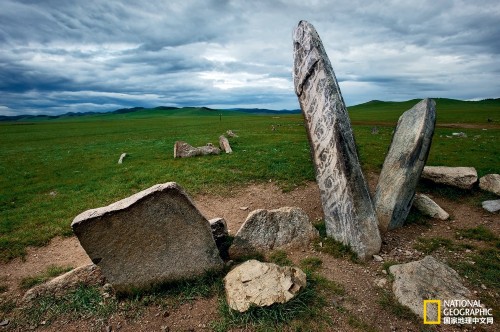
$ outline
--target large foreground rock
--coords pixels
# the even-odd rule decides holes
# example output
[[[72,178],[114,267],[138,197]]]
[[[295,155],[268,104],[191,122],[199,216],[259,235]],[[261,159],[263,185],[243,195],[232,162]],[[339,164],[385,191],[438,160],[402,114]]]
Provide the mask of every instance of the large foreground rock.
[[[176,141],[174,147],[174,158],[185,158],[197,156],[211,155],[216,155],[220,154],[220,149],[215,147],[209,143],[205,146],[199,147],[194,147],[187,143],[182,141]]]
[[[447,300],[451,299],[456,300],[465,300],[471,298],[471,293],[468,289],[464,287],[457,272],[452,269],[448,266],[438,261],[431,256],[426,256],[424,259],[404,264],[394,265],[389,268],[390,273],[394,275],[393,291],[397,300],[402,304],[410,308],[416,314],[423,318],[423,300],[436,299]],[[437,321],[437,310],[431,310],[430,305],[427,311],[427,319],[433,321]]]
[[[452,186],[463,189],[472,189],[474,185],[477,181],[477,171],[472,167],[457,167],[435,166],[425,166],[422,174],[422,178],[430,180],[436,183],[441,184]]]
[[[313,26],[302,20],[294,32],[294,86],[304,115],[316,171],[316,178],[320,191],[326,226],[327,235],[351,247],[363,260],[379,252],[381,245],[381,239],[375,212],[359,162],[349,117],[333,70],[319,36]]]
[[[45,296],[49,295],[57,297],[62,296],[72,289],[74,289],[80,285],[95,286],[101,286],[105,284],[105,279],[101,272],[100,268],[94,264],[88,264],[72,270],[45,283],[36,286],[26,292],[23,298],[23,301],[31,301],[41,296]]]
[[[154,284],[199,276],[208,270],[221,269],[223,265],[213,238],[208,221],[203,217],[180,186],[172,182],[157,185],[108,206],[86,211],[75,218],[72,227],[81,244],[93,262],[100,267],[107,280],[118,292],[125,292],[135,289],[146,288]]]
[[[251,305],[262,306],[269,306],[276,303],[285,303],[292,299],[302,288],[306,287],[306,274],[298,268],[292,267],[281,267],[275,264],[269,263],[262,263],[256,260],[249,260],[235,268],[227,274],[224,280],[227,301],[231,309],[243,312],[249,309]]]
[[[435,101],[428,99],[424,99],[412,108],[401,115],[395,130],[389,150],[384,162],[374,198],[374,203],[379,223],[380,229],[384,231],[402,226],[411,208],[415,191],[430,150],[436,120],[435,109]]]
[[[318,236],[318,232],[310,222],[306,213],[301,209],[297,207],[285,207],[275,210],[265,210],[261,209],[251,212],[244,223],[238,231],[234,239],[229,251],[231,257],[242,255],[257,251],[269,251],[274,249],[296,247],[307,247],[311,240]]]
[[[500,195],[500,174],[488,174],[482,177],[481,177],[479,181],[479,185],[480,189],[494,193],[498,195]]]
[[[445,220],[449,218],[449,214],[430,198],[423,194],[416,194],[413,202],[413,206],[423,214],[432,218],[440,219],[441,220]]]
[[[500,199],[498,200],[491,200],[483,201],[482,203],[482,207],[489,212],[494,213],[500,211]]]

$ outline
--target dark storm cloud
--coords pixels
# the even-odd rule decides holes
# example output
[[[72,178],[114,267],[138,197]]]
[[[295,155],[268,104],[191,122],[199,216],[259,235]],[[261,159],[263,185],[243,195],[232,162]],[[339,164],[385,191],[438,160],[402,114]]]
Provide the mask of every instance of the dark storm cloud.
[[[69,111],[105,111],[122,107],[170,105],[181,106],[297,108],[291,77],[292,57],[291,34],[299,20],[306,19],[315,25],[329,55],[347,104],[355,104],[373,99],[394,100],[429,97],[472,98],[498,97],[500,86],[498,82],[500,43],[500,4],[496,1],[471,2],[467,1],[306,1],[96,1],[24,1],[0,0],[0,114],[33,113],[61,113]]]

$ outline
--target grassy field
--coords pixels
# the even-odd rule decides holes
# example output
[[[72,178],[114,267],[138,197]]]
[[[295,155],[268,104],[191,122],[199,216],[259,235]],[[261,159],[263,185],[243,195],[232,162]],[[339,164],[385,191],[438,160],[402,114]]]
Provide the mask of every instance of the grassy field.
[[[158,183],[176,181],[191,194],[227,192],[231,187],[272,180],[286,190],[315,179],[302,115],[256,115],[225,111],[214,111],[193,108],[178,110],[143,110],[133,113],[96,115],[31,122],[0,122],[0,260],[5,261],[23,255],[27,245],[43,245],[56,235],[72,235],[70,224],[75,215],[88,209],[106,205]],[[500,170],[500,102],[461,102],[437,99],[438,123],[472,123],[478,125],[475,129],[437,128],[435,134],[428,164],[452,166],[475,166],[480,176]],[[403,103],[388,103],[374,102],[351,108],[350,112],[354,123],[364,122],[353,126],[362,165],[366,171],[380,171],[398,116],[415,103],[410,101]],[[240,137],[230,139],[234,154],[185,159],[173,159],[173,147],[175,140],[184,140],[196,147],[211,142],[218,146],[218,137],[229,129],[237,133]],[[464,131],[468,138],[448,138],[454,131]],[[378,124],[379,134],[371,135],[372,122]],[[122,152],[127,152],[124,164],[116,164]],[[489,124],[486,131],[480,124]]]

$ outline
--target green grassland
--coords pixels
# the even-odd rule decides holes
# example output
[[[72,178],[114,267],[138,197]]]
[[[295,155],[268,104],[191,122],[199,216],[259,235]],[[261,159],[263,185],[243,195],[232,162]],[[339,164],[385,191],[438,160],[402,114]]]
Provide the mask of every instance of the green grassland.
[[[192,195],[203,193],[228,193],[231,188],[240,187],[248,183],[273,181],[286,191],[314,178],[314,168],[311,160],[304,121],[301,115],[259,115],[227,111],[218,111],[196,108],[186,108],[173,110],[147,109],[125,114],[104,114],[22,122],[0,122],[0,261],[6,261],[24,254],[27,245],[44,245],[53,237],[59,235],[71,235],[70,223],[76,215],[88,209],[106,205],[156,184],[171,181],[177,182]],[[480,175],[500,171],[500,101],[460,102],[437,99],[438,123],[475,123],[478,128],[464,129],[436,128],[428,164],[452,166],[475,166]],[[398,117],[416,102],[411,101],[400,103],[374,102],[350,108],[360,159],[365,170],[379,173]],[[240,137],[230,139],[234,154],[180,159],[173,159],[174,141],[183,140],[197,147],[210,142],[218,146],[218,137],[229,129],[237,133]],[[464,131],[468,138],[448,138],[454,131]],[[122,165],[116,164],[122,152],[128,153]],[[377,123],[379,134],[371,135],[372,123]],[[488,125],[483,131],[482,124]]]

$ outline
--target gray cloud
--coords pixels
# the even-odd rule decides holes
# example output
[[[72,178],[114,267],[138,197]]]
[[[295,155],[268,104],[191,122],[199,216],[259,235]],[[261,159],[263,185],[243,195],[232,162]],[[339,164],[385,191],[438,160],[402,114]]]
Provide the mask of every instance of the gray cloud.
[[[123,107],[169,105],[182,106],[298,108],[291,80],[292,53],[291,34],[299,20],[306,19],[316,26],[329,55],[347,104],[355,104],[375,99],[390,100],[430,97],[444,97],[464,99],[499,97],[500,85],[498,81],[500,44],[500,2],[492,0],[479,3],[449,0],[437,1],[323,1],[319,0],[301,1],[191,1],[90,1],[81,2],[0,0],[2,7],[0,14],[0,114],[37,113],[56,114],[68,111],[105,111]]]

